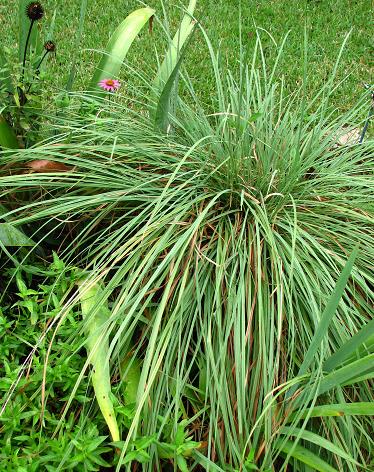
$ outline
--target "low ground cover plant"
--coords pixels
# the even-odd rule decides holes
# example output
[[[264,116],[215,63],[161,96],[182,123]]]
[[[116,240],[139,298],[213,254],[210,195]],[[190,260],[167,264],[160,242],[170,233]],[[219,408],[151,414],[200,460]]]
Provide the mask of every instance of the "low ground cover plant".
[[[268,68],[259,36],[253,49],[241,41],[238,72],[225,67],[204,29],[192,17],[195,3],[190,1],[189,9],[153,80],[138,70],[143,85],[136,98],[113,96],[118,88],[116,73],[122,62],[104,55],[87,93],[72,94],[64,116],[55,116],[44,141],[28,149],[3,150],[2,192],[3,214],[3,260],[12,268],[6,280],[19,293],[4,304],[2,323],[5,348],[14,345],[17,353],[6,352],[6,374],[3,387],[3,458],[11,465],[59,470],[137,470],[308,471],[369,470],[373,464],[372,416],[374,412],[372,383],[374,354],[373,293],[373,221],[372,139],[337,147],[339,136],[362,125],[367,108],[366,96],[352,109],[339,117],[330,105],[339,59],[324,87],[312,100],[307,99],[308,61],[304,58],[303,85],[292,94],[287,93],[276,65]],[[199,28],[209,50],[213,84],[209,105],[202,102],[181,62],[188,62],[188,44],[195,28]],[[109,48],[134,41],[127,28],[110,39]],[[144,10],[132,17],[140,29],[154,14]],[[178,95],[178,80],[183,87],[183,98]]]

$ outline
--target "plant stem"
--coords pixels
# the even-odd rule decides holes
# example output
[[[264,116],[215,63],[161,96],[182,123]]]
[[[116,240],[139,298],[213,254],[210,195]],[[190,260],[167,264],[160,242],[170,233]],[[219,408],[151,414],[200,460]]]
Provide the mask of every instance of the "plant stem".
[[[31,21],[27,37],[25,45],[23,61],[22,68],[21,78],[21,82],[23,85],[26,60],[27,51],[32,29],[33,28],[34,20],[31,20]]]
[[[40,68],[44,60],[50,51],[46,50],[43,55],[38,64],[36,67],[34,77],[40,74]],[[30,83],[29,85],[26,93],[29,93],[30,90],[33,84],[34,83]]]
[[[362,132],[359,140],[359,144],[362,144],[363,141],[369,125],[370,120],[374,113],[374,93],[373,96],[373,104],[372,104],[367,118]]]

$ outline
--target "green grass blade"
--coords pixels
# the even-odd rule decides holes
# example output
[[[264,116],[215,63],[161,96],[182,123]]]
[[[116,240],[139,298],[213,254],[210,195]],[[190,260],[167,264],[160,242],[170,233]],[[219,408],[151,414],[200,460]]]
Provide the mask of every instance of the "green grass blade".
[[[80,282],[78,287],[83,319],[86,319],[86,324],[85,333],[87,337],[87,345],[86,349],[92,365],[92,382],[98,404],[110,431],[113,441],[120,441],[120,436],[118,426],[115,415],[113,404],[110,398],[111,394],[110,372],[109,361],[109,344],[108,339],[105,335],[105,325],[107,322],[110,314],[106,302],[102,300],[103,291],[99,283],[88,283],[86,278]]]
[[[0,116],[0,147],[6,149],[6,148],[11,149],[17,149],[19,148],[19,144],[15,133],[13,129],[1,114]]]
[[[300,413],[295,413],[289,416],[287,420],[289,422],[293,421],[296,415],[300,419],[316,417],[328,417],[351,416],[374,416],[374,402],[358,402],[356,403],[344,403],[338,404],[320,405],[310,409],[308,409],[299,414]]]
[[[98,82],[105,78],[113,78],[117,77],[126,55],[131,45],[141,30],[155,12],[153,9],[146,7],[137,10],[131,13],[117,28],[109,40],[106,50],[102,57],[98,66],[95,71],[91,82],[90,89],[98,91]]]
[[[341,298],[343,294],[350,275],[356,258],[358,253],[358,247],[356,247],[349,258],[344,268],[337,281],[333,292],[321,317],[321,320],[317,328],[304,359],[302,364],[299,369],[298,376],[301,376],[305,374],[310,366],[323,340],[326,336],[329,326],[339,304]]]
[[[84,25],[87,8],[87,0],[81,0],[79,23],[78,30],[76,36],[75,42],[75,46],[74,50],[77,51],[80,49],[81,40],[83,32]],[[69,92],[72,90],[73,84],[75,78],[76,70],[77,56],[77,52],[73,56],[72,65],[71,65],[69,77],[66,86],[66,91]]]
[[[0,89],[4,88],[7,92],[13,93],[14,87],[13,88],[12,77],[10,71],[9,63],[6,55],[1,45],[0,46]],[[1,113],[1,109],[0,107],[0,111]]]
[[[320,395],[338,386],[351,384],[355,383],[355,379],[362,374],[367,374],[366,378],[370,378],[374,376],[374,354],[370,354],[335,371],[324,377],[320,384],[318,392]]]
[[[359,464],[356,460],[341,448],[337,446],[332,442],[317,434],[309,431],[298,428],[292,427],[283,427],[281,431],[282,436],[284,434],[288,436],[297,436],[299,439],[310,442],[317,445],[329,451],[333,454],[337,455],[352,463]]]
[[[337,470],[331,466],[326,462],[311,452],[307,449],[299,445],[295,444],[290,441],[288,441],[280,447],[280,451],[284,454],[286,454],[303,463],[307,465],[316,471],[323,472],[337,472]]]
[[[347,360],[347,358],[356,351],[367,341],[374,335],[374,320],[371,320],[357,333],[342,346],[330,357],[325,361],[324,366],[324,371],[330,372],[337,367]]]

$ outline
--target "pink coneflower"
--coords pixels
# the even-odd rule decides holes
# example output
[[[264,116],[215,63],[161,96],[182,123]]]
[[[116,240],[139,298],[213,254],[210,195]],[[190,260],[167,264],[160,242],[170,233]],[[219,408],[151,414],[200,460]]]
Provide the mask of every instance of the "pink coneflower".
[[[105,90],[111,92],[113,92],[119,89],[120,85],[121,85],[119,81],[114,79],[103,79],[98,83],[99,87],[100,87]]]

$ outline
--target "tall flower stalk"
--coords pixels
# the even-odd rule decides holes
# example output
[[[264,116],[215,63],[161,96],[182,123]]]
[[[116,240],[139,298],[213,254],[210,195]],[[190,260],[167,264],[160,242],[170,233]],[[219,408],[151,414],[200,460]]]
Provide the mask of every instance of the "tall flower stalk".
[[[21,80],[22,85],[24,81],[25,68],[27,53],[30,39],[34,23],[42,19],[44,15],[44,10],[40,2],[31,2],[26,9],[26,14],[30,20],[30,24],[25,44],[23,59],[22,65]]]

